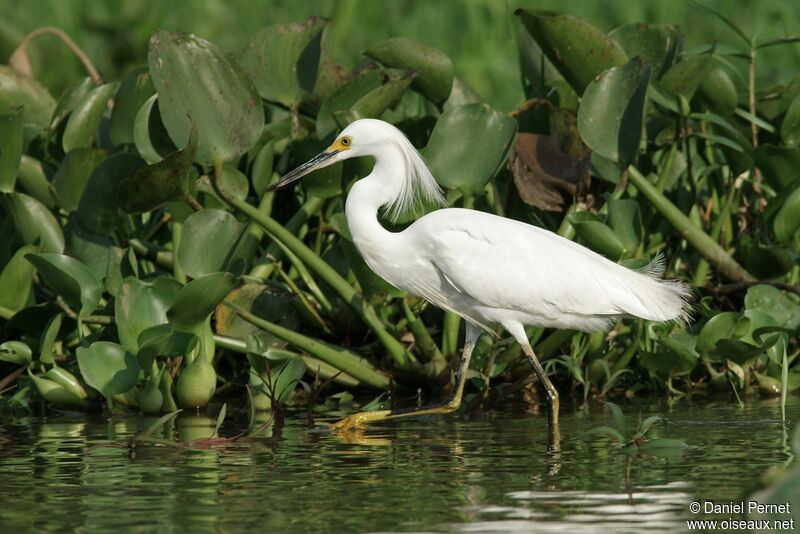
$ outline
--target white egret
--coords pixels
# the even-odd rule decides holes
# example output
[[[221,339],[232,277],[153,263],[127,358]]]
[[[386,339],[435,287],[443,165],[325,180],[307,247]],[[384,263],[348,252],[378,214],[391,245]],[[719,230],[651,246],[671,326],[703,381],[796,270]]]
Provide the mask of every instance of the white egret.
[[[382,208],[389,217],[395,217],[423,199],[443,206],[443,193],[418,152],[397,128],[381,120],[361,119],[349,124],[325,151],[283,177],[274,188],[286,186],[315,170],[349,158],[371,155],[375,160],[373,172],[353,185],[346,200],[346,217],[353,240],[369,267],[391,284],[466,319],[466,338],[456,376],[456,384],[447,401],[418,409],[360,412],[337,423],[331,428],[341,430],[369,422],[405,416],[453,412],[459,407],[472,350],[482,330],[489,330],[489,325],[501,325],[519,342],[546,391],[552,440],[558,442],[558,393],[546,375],[526,337],[525,325],[591,331],[606,329],[619,317],[637,317],[654,321],[683,320],[687,315],[688,288],[679,282],[659,279],[664,268],[657,262],[644,271],[632,271],[576,243],[541,228],[480,211],[452,208],[429,212],[402,231],[390,232],[381,225],[377,216]]]

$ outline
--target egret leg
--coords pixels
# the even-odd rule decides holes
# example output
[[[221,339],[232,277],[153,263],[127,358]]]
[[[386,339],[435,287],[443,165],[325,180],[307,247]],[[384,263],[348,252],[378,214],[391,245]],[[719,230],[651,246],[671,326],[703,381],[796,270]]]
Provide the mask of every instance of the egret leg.
[[[546,400],[548,408],[549,434],[549,445],[551,450],[556,451],[560,450],[561,435],[558,421],[560,404],[558,392],[546,374],[532,348],[522,325],[520,324],[503,325],[512,335],[521,346],[536,374],[540,383],[544,387]]]
[[[454,412],[460,407],[469,363],[475,344],[481,332],[479,328],[467,322],[466,327],[465,343],[461,355],[459,364],[456,370],[455,385],[447,401],[416,408],[409,408],[393,410],[381,410],[356,413],[335,423],[330,427],[330,431],[342,431],[361,426],[371,422],[424,415],[443,414]]]

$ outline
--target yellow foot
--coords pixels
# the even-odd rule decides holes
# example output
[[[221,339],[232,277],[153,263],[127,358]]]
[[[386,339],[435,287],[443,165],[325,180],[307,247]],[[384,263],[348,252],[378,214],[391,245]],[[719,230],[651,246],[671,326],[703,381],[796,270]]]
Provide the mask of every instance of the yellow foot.
[[[329,427],[330,431],[335,432],[342,432],[358,428],[363,426],[370,421],[375,421],[383,419],[389,414],[389,410],[379,410],[381,411],[363,412],[356,413],[335,423]]]

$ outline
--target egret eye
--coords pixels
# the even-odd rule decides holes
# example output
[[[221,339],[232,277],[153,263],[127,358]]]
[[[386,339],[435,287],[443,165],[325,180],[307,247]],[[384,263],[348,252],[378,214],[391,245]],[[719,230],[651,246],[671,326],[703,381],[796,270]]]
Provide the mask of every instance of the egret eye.
[[[346,136],[342,138],[341,138],[340,142],[341,146],[345,147],[349,147],[351,143],[351,138],[347,136]]]

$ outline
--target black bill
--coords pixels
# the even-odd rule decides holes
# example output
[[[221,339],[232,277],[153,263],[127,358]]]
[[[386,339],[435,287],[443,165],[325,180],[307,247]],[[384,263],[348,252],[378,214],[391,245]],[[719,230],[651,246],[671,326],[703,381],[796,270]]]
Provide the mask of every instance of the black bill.
[[[273,191],[284,187],[299,180],[301,178],[317,169],[324,167],[331,163],[331,159],[340,151],[334,150],[330,152],[326,151],[319,154],[310,160],[291,171],[285,175],[276,183],[267,188],[267,191]]]

